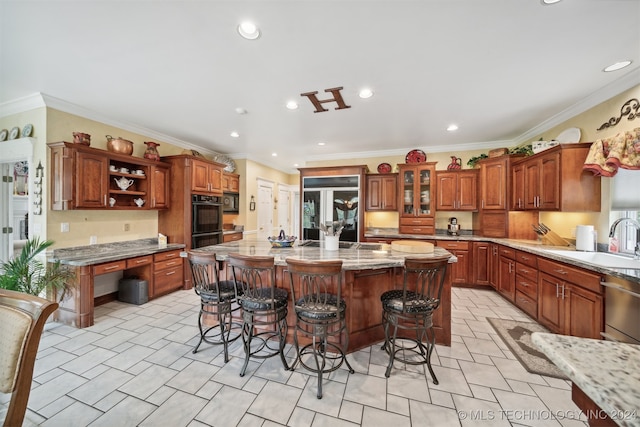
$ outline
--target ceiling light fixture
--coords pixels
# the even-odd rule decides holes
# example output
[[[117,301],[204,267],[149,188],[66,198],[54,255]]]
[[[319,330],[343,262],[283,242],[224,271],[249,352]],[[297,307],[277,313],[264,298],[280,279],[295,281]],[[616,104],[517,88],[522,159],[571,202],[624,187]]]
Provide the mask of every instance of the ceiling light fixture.
[[[447,131],[453,132],[454,131],[458,130],[458,126],[456,124],[452,124],[447,127]]]
[[[235,131],[232,131],[230,134],[230,136],[234,138],[238,138],[239,137],[239,133]]]
[[[277,152],[276,154],[275,152],[271,154],[273,158],[274,157],[277,157]]]
[[[367,99],[373,96],[373,94],[374,94],[372,90],[368,88],[365,88],[359,91],[359,97],[363,99]]]
[[[624,60],[610,65],[603,69],[604,72],[610,72],[619,70],[628,66],[633,62],[630,60]]]
[[[253,23],[249,21],[246,21],[239,24],[238,29],[237,28],[239,34],[244,38],[250,40],[255,40],[259,38],[261,34],[259,28]]]
[[[325,144],[325,142],[318,142],[319,147],[320,146],[324,146]]]
[[[286,108],[292,110],[294,110],[298,108],[298,106],[297,102],[293,101],[288,101],[286,105]]]
[[[241,107],[237,107],[235,110],[236,113],[240,115],[248,114],[246,109]]]
[[[561,1],[562,0],[541,0],[541,3],[544,5],[552,5]]]

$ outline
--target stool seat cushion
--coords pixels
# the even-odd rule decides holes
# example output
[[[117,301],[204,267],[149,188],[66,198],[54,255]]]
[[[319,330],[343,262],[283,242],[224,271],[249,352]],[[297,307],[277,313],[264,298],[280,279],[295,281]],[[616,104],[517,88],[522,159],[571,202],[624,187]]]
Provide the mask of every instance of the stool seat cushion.
[[[330,320],[333,318],[337,319],[339,313],[344,313],[346,309],[346,303],[342,298],[338,304],[337,295],[329,294],[323,297],[319,303],[318,298],[301,298],[296,301],[295,306],[295,311],[298,316],[314,320]]]
[[[244,310],[257,311],[286,308],[288,304],[288,293],[285,289],[279,288],[274,288],[274,300],[271,299],[271,288],[264,288],[255,290],[250,294],[239,296],[240,303]]]
[[[424,298],[412,291],[407,291],[403,310],[403,290],[392,290],[382,293],[381,300],[384,310],[389,311],[412,313],[427,313],[437,309],[440,300],[432,298]]]
[[[227,302],[235,299],[236,295],[235,285],[233,281],[220,281],[218,286],[219,290],[219,294],[214,290],[216,289],[215,284],[210,284],[208,290],[201,289],[198,291],[203,302],[213,303],[220,302]]]

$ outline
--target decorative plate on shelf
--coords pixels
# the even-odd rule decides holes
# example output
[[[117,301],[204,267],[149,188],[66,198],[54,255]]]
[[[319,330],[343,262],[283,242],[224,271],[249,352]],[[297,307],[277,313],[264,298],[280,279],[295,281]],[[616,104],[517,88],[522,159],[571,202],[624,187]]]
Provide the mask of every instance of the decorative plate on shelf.
[[[22,137],[30,137],[32,133],[33,129],[33,128],[32,124],[28,124],[24,126],[22,132]]]
[[[236,165],[233,159],[221,154],[216,154],[212,159],[216,162],[225,164],[226,166],[223,170],[230,173],[232,173],[236,170]]]
[[[377,168],[378,173],[390,173],[392,170],[392,168],[390,164],[385,162],[378,165]]]
[[[8,135],[8,130],[6,129],[2,129],[0,132],[0,141],[5,141],[7,139]]]
[[[406,155],[405,160],[406,163],[425,163],[427,158],[426,155],[423,151],[418,149],[413,149],[415,150],[412,150]]]
[[[15,126],[17,127],[13,127],[10,132],[9,139],[13,140],[14,139],[18,138],[20,130],[19,127]]]

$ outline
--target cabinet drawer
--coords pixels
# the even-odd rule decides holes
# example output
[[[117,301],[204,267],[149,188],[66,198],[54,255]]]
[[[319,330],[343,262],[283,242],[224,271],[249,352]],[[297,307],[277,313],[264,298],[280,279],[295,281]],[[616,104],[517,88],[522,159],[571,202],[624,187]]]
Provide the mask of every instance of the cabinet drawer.
[[[435,230],[434,226],[404,226],[400,225],[399,230],[400,234],[418,234],[431,235],[435,234]]]
[[[242,240],[243,238],[243,234],[241,233],[231,233],[223,235],[223,242],[228,242]]]
[[[183,286],[183,271],[182,266],[178,266],[159,271],[157,269],[154,273],[154,297],[172,290],[180,288]]]
[[[526,277],[520,275],[516,275],[516,291],[520,291],[520,292],[525,294],[531,299],[537,302],[537,280],[532,280]]]
[[[98,275],[124,270],[126,267],[126,260],[122,260],[113,262],[110,263],[100,264],[93,267],[93,274]]]
[[[168,251],[154,254],[153,258],[154,262],[162,261],[170,259],[179,258],[180,256],[180,250],[175,250],[171,251]]]
[[[152,254],[147,256],[137,257],[135,258],[127,259],[126,263],[126,267],[127,269],[150,264],[153,260]]]
[[[510,259],[515,259],[515,256],[516,250],[514,249],[502,246],[499,249],[499,253],[500,255]]]
[[[156,262],[154,264],[154,272],[158,272],[167,269],[171,268],[180,267],[182,266],[182,258],[173,258],[175,259],[170,259],[162,261]]]
[[[440,240],[438,241],[437,242],[437,246],[441,247],[448,250],[469,250],[470,243],[467,241],[444,241]]]
[[[515,297],[515,304],[530,316],[535,319],[537,319],[537,303],[533,300],[523,293],[516,290]]]
[[[527,252],[521,251],[517,250],[519,251],[516,251],[515,258],[517,262],[533,267],[535,269],[537,269],[537,256],[529,253]]]
[[[600,285],[601,277],[599,274],[564,264],[541,257],[538,257],[538,265],[539,271],[544,272],[557,278],[563,281],[569,282],[593,291],[599,294],[602,294],[602,286]]]
[[[529,280],[537,283],[538,273],[537,269],[531,267],[527,265],[522,264],[518,262],[516,262],[516,274],[520,275],[525,278]]]
[[[434,226],[435,222],[434,218],[430,217],[402,217],[399,222],[400,226]]]

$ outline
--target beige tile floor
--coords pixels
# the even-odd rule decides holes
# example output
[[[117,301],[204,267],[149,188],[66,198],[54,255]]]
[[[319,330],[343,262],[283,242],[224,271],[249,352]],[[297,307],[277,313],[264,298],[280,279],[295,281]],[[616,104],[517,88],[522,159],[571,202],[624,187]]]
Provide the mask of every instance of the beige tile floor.
[[[243,352],[238,339],[231,348],[231,360],[224,364],[220,346],[203,345],[197,354],[191,354],[197,335],[198,298],[193,291],[180,291],[139,306],[114,301],[96,308],[96,325],[83,330],[50,322],[41,341],[25,425],[60,426],[278,426],[443,426],[586,426],[570,396],[570,385],[567,381],[527,373],[486,321],[486,317],[531,320],[493,291],[454,288],[452,298],[452,347],[437,346],[432,362],[440,384],[434,385],[424,367],[396,364],[389,380],[384,377],[387,357],[378,344],[347,356],[356,372],[350,376],[342,367],[324,382],[324,398],[316,399],[316,380],[303,370],[285,371],[278,357],[250,363],[246,376],[239,376]],[[8,395],[0,395],[0,414],[6,407]],[[288,358],[294,358],[289,347]]]

